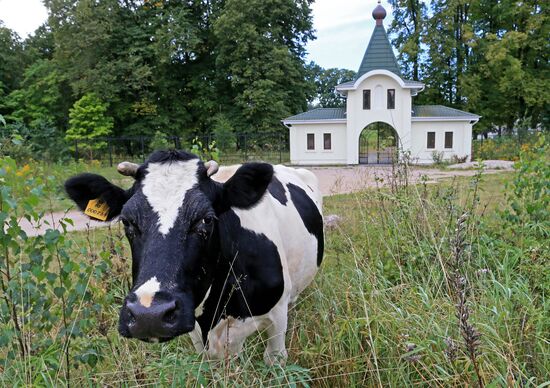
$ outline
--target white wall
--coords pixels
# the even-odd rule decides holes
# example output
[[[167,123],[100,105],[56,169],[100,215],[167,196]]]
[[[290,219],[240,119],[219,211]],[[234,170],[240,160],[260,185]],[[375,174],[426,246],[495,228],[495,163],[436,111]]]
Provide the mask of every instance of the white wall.
[[[411,156],[413,163],[428,164],[433,163],[433,159],[432,155],[433,151],[442,152],[445,160],[449,159],[454,155],[459,157],[468,156],[468,162],[471,158],[472,124],[467,121],[414,121],[412,124],[412,133]],[[444,149],[445,132],[453,132],[453,149]],[[435,132],[435,149],[427,149],[427,132]]]
[[[411,119],[412,103],[411,90],[402,88],[397,80],[387,75],[378,74],[369,76],[361,82],[357,89],[348,91],[347,102],[348,131],[349,135],[347,149],[347,164],[358,164],[359,138],[362,130],[370,124],[374,122],[384,122],[394,127],[399,137],[398,144],[401,149],[409,149],[411,142]],[[395,102],[395,109],[387,109],[387,89],[395,89],[396,93]],[[363,110],[363,90],[371,89],[371,110]]]
[[[324,124],[313,124],[293,124],[290,128],[290,154],[291,164],[311,165],[334,164],[346,164],[346,124],[342,123]],[[331,133],[332,150],[323,150],[323,139],[325,133]],[[312,132],[315,136],[315,150],[307,150],[307,134]]]

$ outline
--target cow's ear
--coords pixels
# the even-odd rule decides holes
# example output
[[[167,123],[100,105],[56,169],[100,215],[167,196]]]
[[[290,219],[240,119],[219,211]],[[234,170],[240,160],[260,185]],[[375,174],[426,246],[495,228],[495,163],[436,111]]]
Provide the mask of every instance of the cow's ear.
[[[263,196],[273,176],[273,166],[265,163],[246,163],[239,168],[235,173],[223,186],[223,201],[226,208],[231,207],[244,208],[248,208],[256,204]]]
[[[108,180],[101,176],[96,174],[85,173],[72,177],[65,182],[65,189],[70,198],[74,201],[81,210],[85,211],[88,206],[89,201],[99,199],[105,202],[108,207],[108,213],[106,221],[110,220],[119,215],[129,196],[127,192],[118,186],[111,184]]]

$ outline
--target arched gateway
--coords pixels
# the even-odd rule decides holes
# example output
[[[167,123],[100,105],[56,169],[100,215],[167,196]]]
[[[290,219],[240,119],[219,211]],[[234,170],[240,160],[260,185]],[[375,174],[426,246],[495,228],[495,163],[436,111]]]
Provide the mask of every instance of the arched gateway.
[[[365,127],[361,133],[359,141],[359,164],[390,164],[396,162],[398,157],[398,135],[394,128],[389,124],[382,122],[374,122]]]

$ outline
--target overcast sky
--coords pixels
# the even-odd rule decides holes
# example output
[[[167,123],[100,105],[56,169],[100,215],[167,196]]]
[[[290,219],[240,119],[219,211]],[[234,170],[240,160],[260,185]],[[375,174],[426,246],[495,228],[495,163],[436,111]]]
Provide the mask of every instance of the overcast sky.
[[[316,31],[317,39],[309,43],[307,47],[309,53],[308,58],[325,68],[336,67],[357,70],[373,30],[374,24],[371,14],[377,3],[377,0],[316,0],[313,6],[314,27]],[[0,0],[0,18],[6,26],[15,31],[22,37],[29,35],[47,19],[47,11],[40,0]],[[390,15],[390,7],[384,0],[382,4]],[[389,22],[388,16],[385,21],[386,28]]]

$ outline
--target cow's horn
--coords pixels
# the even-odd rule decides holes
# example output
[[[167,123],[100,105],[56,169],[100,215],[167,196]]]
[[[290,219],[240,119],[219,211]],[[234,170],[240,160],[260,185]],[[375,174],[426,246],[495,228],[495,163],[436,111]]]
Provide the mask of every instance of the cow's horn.
[[[140,166],[137,164],[131,162],[125,161],[120,163],[119,163],[117,167],[117,171],[122,175],[135,177]]]
[[[218,163],[212,159],[204,164],[207,169],[207,176],[209,177],[213,175],[218,171],[219,167]]]

